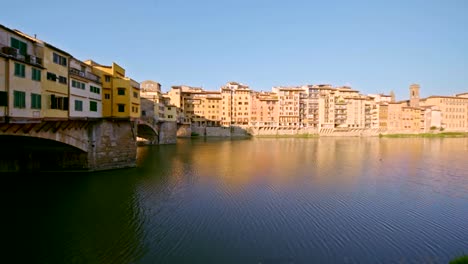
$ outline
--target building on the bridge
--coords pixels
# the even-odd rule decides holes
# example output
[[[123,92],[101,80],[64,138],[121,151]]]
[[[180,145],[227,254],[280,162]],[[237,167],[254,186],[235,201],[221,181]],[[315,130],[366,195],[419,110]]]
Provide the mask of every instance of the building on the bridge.
[[[42,116],[41,109],[47,105],[44,104],[45,100],[42,94],[43,82],[45,76],[44,59],[44,43],[19,31],[10,29],[0,25],[0,122],[19,123],[36,122],[40,122]]]
[[[44,66],[46,69],[46,78],[42,82],[42,100],[43,104],[42,111],[42,117],[46,120],[68,120],[69,111],[69,63],[71,56],[70,54],[48,43],[44,42]]]
[[[141,99],[141,109],[142,107],[141,117],[144,119],[153,119],[156,123],[164,118],[164,103],[161,91],[161,84],[157,82],[151,80],[147,80],[140,83],[141,87],[140,97]],[[142,104],[146,104],[145,106]]]
[[[69,75],[70,79],[69,84],[70,88],[70,104],[69,115],[70,119],[77,119],[100,118],[102,117],[102,99],[101,90],[102,90],[100,77],[92,73],[92,67],[73,57],[70,60],[70,68]]]
[[[91,60],[88,60],[83,63],[91,66],[95,75],[99,76],[102,81],[102,117],[107,118],[136,119],[140,117],[140,84],[137,82],[125,76],[125,69],[115,63],[109,66],[99,64]]]

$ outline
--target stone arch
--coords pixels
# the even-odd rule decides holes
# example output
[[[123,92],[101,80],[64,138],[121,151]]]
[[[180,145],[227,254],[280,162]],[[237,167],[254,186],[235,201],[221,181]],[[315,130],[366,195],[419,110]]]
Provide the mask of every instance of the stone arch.
[[[86,126],[76,126],[70,127],[71,123],[67,122],[42,122],[44,123],[30,124],[5,124],[0,127],[1,131],[0,135],[16,136],[31,137],[52,140],[77,148],[85,152],[89,152],[89,146],[88,135]]]
[[[153,143],[153,144],[158,142],[159,133],[157,127],[155,127],[147,123],[140,120],[137,127],[137,136],[141,138],[143,138]]]

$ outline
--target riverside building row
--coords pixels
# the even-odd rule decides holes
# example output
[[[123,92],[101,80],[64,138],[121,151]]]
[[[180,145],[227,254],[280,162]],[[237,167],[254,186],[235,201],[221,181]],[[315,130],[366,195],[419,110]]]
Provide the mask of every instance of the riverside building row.
[[[134,80],[126,76],[125,69],[115,63],[108,66],[99,64],[91,60],[81,61],[69,53],[46,42],[13,29],[0,25],[0,123],[37,123],[43,121],[84,120],[102,118],[125,119],[133,120],[140,117],[140,84]]]
[[[189,124],[193,126],[210,127],[224,127],[237,126],[245,128],[280,129],[311,129],[318,132],[329,131],[370,130],[381,132],[406,133],[419,133],[433,131],[453,131],[468,132],[468,93],[459,94],[454,96],[431,96],[427,98],[419,98],[420,87],[416,84],[410,85],[410,99],[396,102],[393,92],[389,95],[379,94],[364,95],[348,86],[334,87],[328,84],[293,86],[283,86],[273,87],[271,92],[259,92],[251,90],[247,85],[235,82],[229,82],[217,91],[207,91],[200,87],[180,86],[173,86],[169,92],[160,95],[175,111],[173,117],[178,123]]]

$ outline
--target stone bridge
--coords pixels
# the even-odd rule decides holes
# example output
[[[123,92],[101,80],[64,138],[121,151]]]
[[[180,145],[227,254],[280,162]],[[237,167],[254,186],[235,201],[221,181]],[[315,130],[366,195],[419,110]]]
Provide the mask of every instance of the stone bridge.
[[[131,167],[136,166],[137,138],[144,138],[151,144],[159,144],[160,128],[166,125],[154,125],[138,120],[99,119],[94,120],[43,121],[36,123],[0,123],[0,144],[4,151],[0,152],[0,171],[24,171],[65,170],[87,170],[91,171]]]

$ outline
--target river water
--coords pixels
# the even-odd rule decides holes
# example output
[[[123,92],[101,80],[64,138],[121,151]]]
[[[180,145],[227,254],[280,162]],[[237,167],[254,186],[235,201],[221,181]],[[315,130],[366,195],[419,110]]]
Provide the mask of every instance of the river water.
[[[179,139],[177,145],[138,147],[138,168],[92,173],[16,175],[3,175],[4,228],[5,254],[2,258],[13,258],[14,262],[31,263],[447,263],[450,259],[468,252],[468,138],[423,139],[357,138],[274,139],[266,138],[247,139]]]

